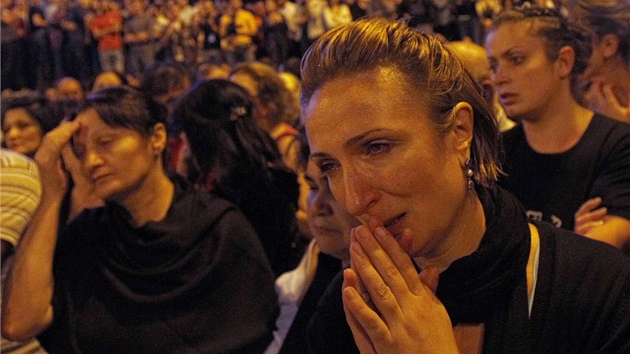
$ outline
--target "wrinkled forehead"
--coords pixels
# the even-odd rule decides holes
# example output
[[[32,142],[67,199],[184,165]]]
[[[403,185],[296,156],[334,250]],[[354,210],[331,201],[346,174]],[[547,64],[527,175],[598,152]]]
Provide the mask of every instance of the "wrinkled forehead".
[[[79,124],[80,128],[77,130],[73,136],[73,141],[79,142],[83,141],[88,138],[92,135],[98,132],[103,132],[109,130],[116,129],[109,125],[102,120],[99,115],[97,111],[93,108],[88,108],[79,112],[76,116],[73,121]]]

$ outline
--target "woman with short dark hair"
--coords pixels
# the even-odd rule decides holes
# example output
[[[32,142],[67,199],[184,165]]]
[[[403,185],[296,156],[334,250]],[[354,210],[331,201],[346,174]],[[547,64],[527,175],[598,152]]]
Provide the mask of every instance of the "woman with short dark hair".
[[[254,231],[241,212],[225,200],[198,190],[181,178],[167,176],[162,161],[167,139],[166,128],[166,109],[144,93],[128,87],[120,86],[100,90],[89,97],[74,119],[47,134],[35,158],[41,171],[43,190],[41,202],[18,250],[3,300],[2,331],[5,337],[17,340],[37,335],[47,350],[60,353],[107,353],[118,352],[141,353],[205,353],[262,352],[270,341],[277,309],[273,275]],[[78,157],[83,172],[91,183],[95,194],[106,202],[103,207],[86,210],[58,232],[60,207],[68,182],[62,163]]]

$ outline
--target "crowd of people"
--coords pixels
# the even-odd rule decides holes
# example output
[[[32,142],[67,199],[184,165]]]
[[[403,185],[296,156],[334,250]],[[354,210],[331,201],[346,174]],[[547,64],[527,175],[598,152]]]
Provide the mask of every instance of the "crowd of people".
[[[54,85],[61,77],[70,76],[80,81],[84,88],[91,88],[94,79],[101,71],[115,71],[137,80],[152,62],[170,60],[184,63],[193,71],[202,63],[228,63],[232,65],[240,61],[265,60],[277,68],[285,66],[290,58],[300,58],[311,43],[327,30],[365,16],[377,16],[404,20],[424,33],[436,33],[451,41],[468,38],[481,45],[489,20],[504,7],[509,8],[521,3],[517,1],[479,0],[297,0],[81,0],[3,0],[2,7],[2,89],[18,90],[24,88],[43,90]],[[554,6],[565,7],[560,0]]]
[[[70,1],[2,0],[2,148],[1,153],[2,351],[9,353],[379,353],[630,352],[630,52],[630,4],[624,0],[570,0],[566,2],[517,3],[488,0],[354,0],[179,1],[113,0]]]

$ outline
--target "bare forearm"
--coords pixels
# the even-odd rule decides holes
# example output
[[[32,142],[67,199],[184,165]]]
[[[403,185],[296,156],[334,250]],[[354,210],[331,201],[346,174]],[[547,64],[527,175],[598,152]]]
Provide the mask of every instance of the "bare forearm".
[[[602,225],[592,229],[586,235],[587,237],[605,242],[621,249],[625,246],[626,248],[630,243],[630,221],[621,217],[613,216],[606,216]]]
[[[11,272],[4,289],[2,315],[2,333],[4,337],[15,340],[20,340],[32,337],[42,332],[51,324],[53,316],[52,300],[54,284],[52,269],[55,246],[57,238],[58,220],[61,203],[61,198],[43,198],[17,250]]]

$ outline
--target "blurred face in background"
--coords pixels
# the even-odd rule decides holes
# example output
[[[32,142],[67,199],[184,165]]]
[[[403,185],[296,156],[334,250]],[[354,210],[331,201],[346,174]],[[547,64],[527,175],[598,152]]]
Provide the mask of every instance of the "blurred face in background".
[[[31,157],[36,151],[41,143],[43,136],[43,131],[39,123],[30,115],[26,109],[22,108],[15,108],[6,112],[2,124],[3,137],[7,148],[14,151]]]
[[[307,198],[307,212],[309,228],[313,237],[315,238],[322,252],[335,257],[344,261],[349,261],[349,242],[351,229],[360,225],[360,222],[340,205],[335,199],[330,190],[326,179],[320,174],[318,169],[313,162],[309,162],[306,173],[305,178],[310,188]]]

